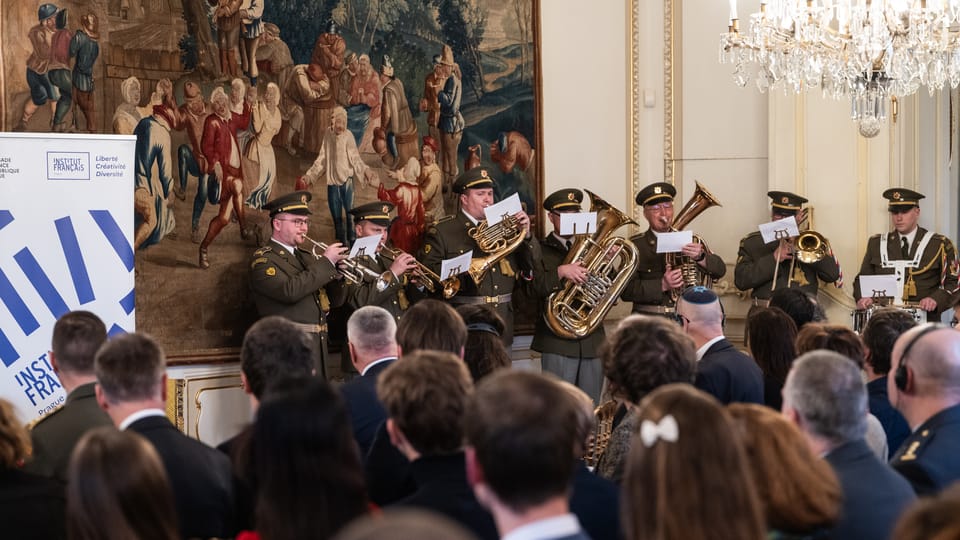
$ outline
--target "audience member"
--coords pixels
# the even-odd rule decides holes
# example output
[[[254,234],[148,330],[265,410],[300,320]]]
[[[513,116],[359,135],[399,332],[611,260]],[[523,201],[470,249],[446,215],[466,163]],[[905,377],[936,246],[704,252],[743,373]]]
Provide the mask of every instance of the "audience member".
[[[568,498],[573,474],[574,450],[577,440],[577,408],[556,382],[540,374],[502,369],[482,380],[468,405],[465,418],[467,476],[480,503],[492,513],[501,537],[510,537],[530,539],[584,540],[589,539],[574,514],[570,513]]]
[[[696,349],[692,340],[682,332],[678,325],[662,317],[639,315],[632,315],[623,319],[601,348],[600,355],[610,391],[614,398],[624,402],[624,414],[612,430],[605,451],[601,454],[596,467],[597,474],[619,484],[622,479],[626,460],[637,424],[636,407],[648,393],[665,384],[672,383],[693,383],[696,367]]]
[[[948,326],[929,324],[906,331],[896,342],[891,357],[894,376],[887,383],[891,401],[898,411],[902,413],[912,431],[891,460],[892,466],[907,479],[919,495],[930,495],[940,491],[960,478],[960,410],[960,334]]]
[[[889,449],[894,453],[910,434],[910,429],[903,417],[891,404],[887,392],[887,384],[893,346],[899,336],[917,324],[911,313],[893,307],[877,310],[866,324],[861,337],[864,343],[864,368],[867,378],[867,385],[869,410],[880,422],[886,435]]]
[[[397,329],[395,320],[389,311],[377,306],[364,306],[355,311],[350,317],[347,324],[347,340],[352,363],[360,375],[340,387],[348,412],[354,437],[359,447],[362,460],[366,458],[377,431],[387,418],[386,411],[377,396],[376,385],[379,377],[398,357],[398,348],[395,338]]]
[[[743,444],[736,435],[729,415],[714,398],[688,385],[670,384],[658,388],[646,397],[640,407],[640,427],[631,448],[623,486],[621,516],[627,540],[654,539],[715,540],[760,540],[765,538],[762,508],[750,476]]]
[[[54,325],[49,361],[67,394],[64,406],[43,418],[31,430],[33,453],[25,468],[28,472],[50,477],[65,483],[70,454],[80,437],[87,431],[96,427],[112,425],[109,417],[97,404],[94,387],[96,380],[93,368],[94,355],[107,338],[105,324],[94,314],[87,311],[73,311],[62,315]]]
[[[687,288],[676,305],[676,313],[685,333],[692,338],[697,348],[697,372],[694,385],[717,398],[723,404],[737,402],[764,403],[763,374],[755,361],[738,350],[724,337],[723,328],[725,317],[718,297],[713,290],[700,286]]]
[[[765,516],[770,538],[800,540],[826,538],[831,527],[838,519],[842,496],[841,487],[831,467],[811,451],[800,431],[779,412],[761,405],[733,403],[726,408],[742,437],[747,459]]]
[[[476,540],[477,537],[452,520],[432,512],[410,508],[388,509],[379,515],[371,515],[357,519],[334,536],[332,540],[382,540],[388,538],[392,540]]]
[[[619,524],[619,512],[620,502],[618,485],[593,473],[587,466],[583,458],[593,438],[596,420],[592,398],[582,389],[567,381],[561,380],[557,382],[574,402],[577,408],[577,436],[574,455],[576,461],[572,492],[569,500],[570,510],[577,517],[588,536],[593,540],[618,540],[623,537]]]
[[[812,452],[823,456],[836,473],[843,491],[843,502],[839,521],[832,532],[833,538],[854,539],[888,538],[898,517],[915,498],[908,484],[885,463],[877,459],[865,442],[867,407],[866,389],[857,366],[846,357],[833,351],[817,350],[803,355],[795,361],[784,387],[783,413],[804,433]]]
[[[826,317],[815,296],[811,295],[796,287],[778,289],[770,297],[769,307],[776,307],[781,309],[793,319],[799,332],[807,323],[825,321]]]
[[[463,356],[474,382],[478,382],[482,378],[497,369],[512,367],[512,360],[501,339],[505,327],[503,320],[496,311],[485,305],[464,304],[457,307],[456,311],[460,315],[467,327],[467,339]]]
[[[425,299],[411,306],[405,313],[398,324],[397,333],[397,341],[401,355],[410,353],[423,349],[450,352],[462,358],[467,338],[466,326],[463,320],[449,304],[433,299]]]
[[[456,521],[484,539],[497,539],[498,535],[491,515],[477,501],[467,481],[463,448],[463,427],[465,406],[473,392],[473,383],[464,363],[452,353],[422,350],[406,355],[403,360],[389,367],[381,376],[377,385],[377,393],[388,413],[386,425],[391,442],[411,463],[411,472],[416,484],[416,492],[398,501],[398,505],[422,508],[440,513]]]
[[[764,394],[764,404],[779,411],[782,403],[781,391],[788,372],[793,361],[797,357],[796,346],[797,327],[793,320],[782,309],[758,307],[749,313],[745,331],[745,339],[750,353],[759,366],[763,374]]]
[[[146,438],[153,446],[163,462],[173,492],[181,536],[188,538],[230,537],[236,532],[230,462],[225,455],[180,432],[164,415],[167,390],[164,353],[152,338],[142,334],[131,333],[114,337],[101,347],[95,357],[96,389],[97,401],[120,430],[130,430]]]
[[[67,526],[72,540],[175,540],[179,538],[172,492],[160,458],[152,445],[141,436],[129,431],[118,431],[110,426],[93,429],[81,438],[71,458],[67,496]]]
[[[65,498],[63,485],[52,479],[26,472],[21,469],[24,459],[30,454],[30,436],[16,415],[12,405],[0,397],[0,519],[4,537],[28,540],[66,539],[64,518]]]
[[[329,383],[319,378],[282,379],[271,386],[257,412],[253,427],[249,455],[245,465],[256,488],[255,533],[243,532],[237,540],[296,540],[329,538],[353,519],[366,513],[368,509],[359,454],[351,433],[347,411],[342,399]]]
[[[937,495],[920,499],[908,509],[897,523],[892,536],[892,540],[960,540],[960,484],[954,484]]]

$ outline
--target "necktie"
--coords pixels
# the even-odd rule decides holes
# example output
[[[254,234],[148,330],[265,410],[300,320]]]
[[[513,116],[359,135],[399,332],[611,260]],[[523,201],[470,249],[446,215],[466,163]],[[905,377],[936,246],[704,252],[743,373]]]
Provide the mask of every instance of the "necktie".
[[[569,251],[572,245],[572,241],[568,239],[564,241],[566,242],[565,243],[566,249]]]
[[[908,259],[910,250],[906,236],[901,236],[901,250],[903,259]]]

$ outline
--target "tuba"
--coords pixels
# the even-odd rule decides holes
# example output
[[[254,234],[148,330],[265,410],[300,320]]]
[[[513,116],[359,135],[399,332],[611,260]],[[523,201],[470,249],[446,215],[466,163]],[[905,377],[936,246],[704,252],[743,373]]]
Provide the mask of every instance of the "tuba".
[[[513,216],[505,215],[502,220],[492,225],[488,225],[486,220],[479,222],[477,226],[468,229],[468,234],[476,243],[479,249],[489,255],[485,257],[474,257],[467,272],[478,286],[485,275],[492,267],[519,247],[525,236],[524,230]]]
[[[622,212],[588,190],[584,190],[591,199],[590,212],[597,212],[597,231],[591,236],[578,234],[562,264],[569,264],[578,260],[587,269],[587,281],[581,285],[567,281],[562,288],[549,296],[544,317],[547,324],[556,335],[568,339],[579,339],[593,332],[600,324],[634,274],[639,263],[638,251],[633,243],[622,238],[612,236],[613,232],[625,224],[637,224]],[[612,256],[610,250],[618,248]]]
[[[702,270],[692,258],[673,253],[666,253],[666,264],[672,268],[680,267],[683,280],[682,286],[671,291],[671,296],[674,302],[678,299],[683,290],[689,287],[698,285],[711,286],[713,281],[708,274]],[[715,206],[722,206],[716,198],[697,181],[695,191],[691,198],[675,216],[672,225],[673,231],[678,231],[683,229],[706,209]],[[706,250],[706,245],[702,238],[694,234],[693,241],[703,244]]]

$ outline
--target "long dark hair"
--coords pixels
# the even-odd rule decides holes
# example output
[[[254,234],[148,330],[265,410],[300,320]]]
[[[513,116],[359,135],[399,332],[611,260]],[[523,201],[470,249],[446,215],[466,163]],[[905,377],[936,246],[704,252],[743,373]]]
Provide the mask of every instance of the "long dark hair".
[[[747,344],[751,354],[761,369],[764,375],[774,380],[782,387],[793,361],[797,355],[796,345],[797,327],[793,319],[785,312],[779,308],[756,308],[748,317],[746,332]]]
[[[505,329],[505,324],[502,318],[491,308],[481,305],[462,305],[455,308],[467,326],[467,338],[464,350],[464,360],[470,372],[472,378],[475,383],[498,368],[511,367],[512,361],[503,343],[501,337]]]
[[[315,378],[283,379],[270,387],[257,413],[250,442],[250,458],[251,478],[257,493],[255,512],[257,530],[263,540],[326,539],[356,517],[367,512],[367,501],[359,452],[353,438],[345,406],[339,394],[325,381]]]

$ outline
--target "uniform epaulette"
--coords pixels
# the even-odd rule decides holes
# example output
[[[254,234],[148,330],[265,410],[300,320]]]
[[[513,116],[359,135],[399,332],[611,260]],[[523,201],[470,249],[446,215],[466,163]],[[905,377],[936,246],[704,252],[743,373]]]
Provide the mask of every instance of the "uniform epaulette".
[[[258,249],[254,252],[254,257],[260,257],[264,254],[273,250],[271,246],[265,246]]]
[[[928,440],[929,436],[932,434],[929,428],[914,434],[910,439],[906,450],[899,456],[898,461],[912,461],[918,459],[918,453]]]
[[[880,238],[888,235],[890,233],[878,233],[871,236],[870,239],[871,240],[875,238],[879,239]]]
[[[432,222],[431,226],[435,226],[441,223],[448,221],[452,220],[456,217],[453,215],[446,215]]]
[[[757,230],[755,230],[745,236],[744,239],[750,238],[756,236],[761,235],[761,232]]]
[[[42,416],[33,420],[26,425],[26,429],[29,431],[35,428],[39,424],[45,420],[49,418],[62,409],[65,405],[60,405]]]
[[[641,239],[645,237],[645,232],[640,232],[642,233],[639,233],[630,237],[630,240],[639,239]]]
[[[269,262],[269,260],[265,257],[259,257],[254,259],[251,263],[250,267],[253,268],[260,264]]]

